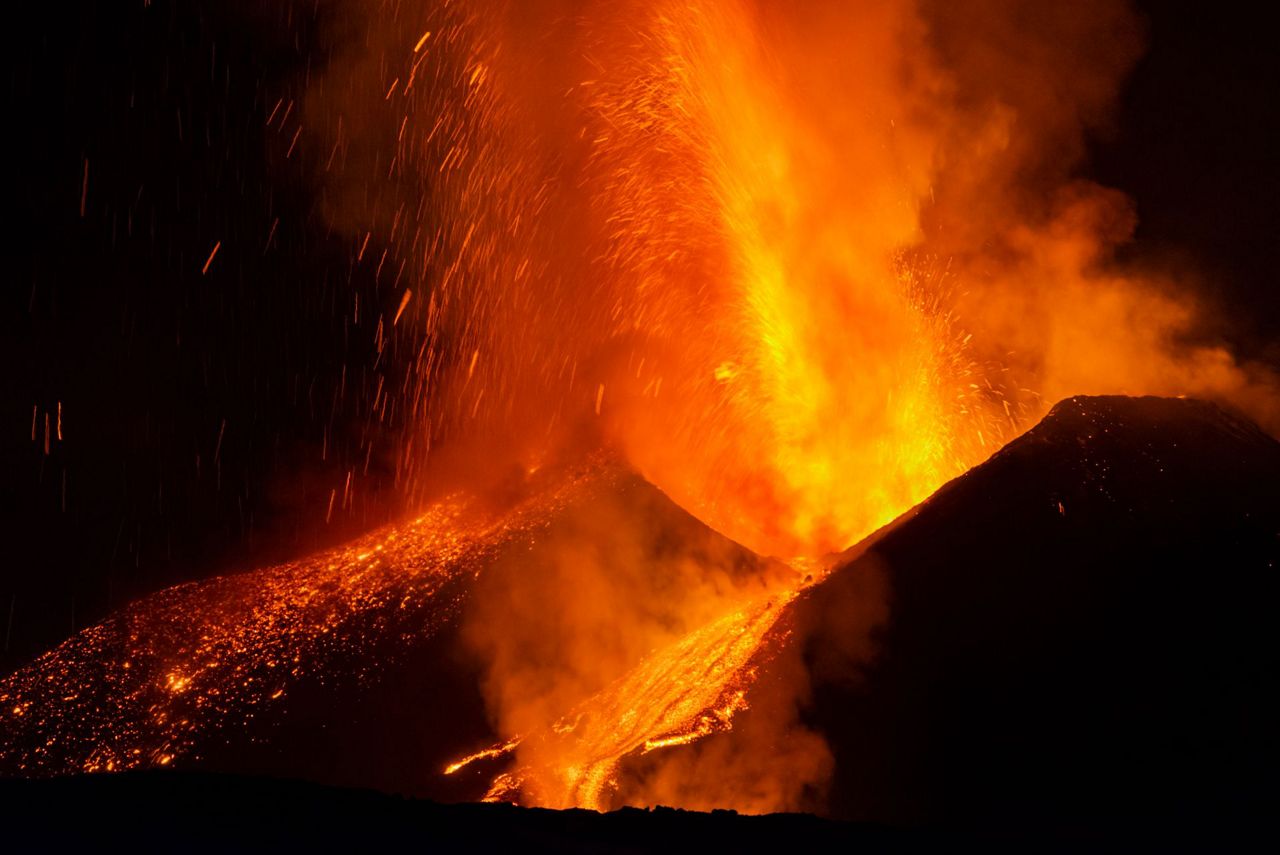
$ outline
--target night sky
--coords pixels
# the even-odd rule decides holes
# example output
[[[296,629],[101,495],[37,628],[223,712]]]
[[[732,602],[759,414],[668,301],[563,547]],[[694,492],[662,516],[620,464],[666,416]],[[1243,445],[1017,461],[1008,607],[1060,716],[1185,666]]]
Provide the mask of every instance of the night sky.
[[[321,35],[335,4],[131,0],[123,3],[24,4],[25,21],[10,20],[5,65],[9,263],[3,310],[0,442],[6,559],[0,573],[0,667],[9,670],[132,598],[175,582],[263,564],[348,537],[397,512],[387,471],[368,436],[360,396],[335,396],[343,381],[357,386],[374,361],[373,329],[348,325],[346,307],[353,295],[394,312],[397,295],[379,287],[348,236],[331,231],[317,212],[311,161],[290,150],[297,121],[265,121],[276,106],[300,97],[331,48]],[[1278,185],[1275,33],[1252,3],[1146,3],[1149,50],[1133,74],[1113,129],[1095,143],[1082,174],[1133,195],[1141,218],[1136,243],[1124,252],[1148,264],[1193,271],[1213,288],[1214,329],[1243,355],[1280,365],[1280,298],[1274,285]],[[325,520],[330,491],[352,467],[367,471],[367,490],[350,510]],[[55,436],[60,402],[64,439]],[[45,416],[53,426],[46,454]]]

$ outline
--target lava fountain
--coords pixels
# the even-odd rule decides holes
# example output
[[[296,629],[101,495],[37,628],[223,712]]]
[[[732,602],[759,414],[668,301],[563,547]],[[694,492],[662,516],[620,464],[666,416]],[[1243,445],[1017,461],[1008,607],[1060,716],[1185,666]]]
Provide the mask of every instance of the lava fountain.
[[[396,346],[418,356],[405,387],[435,409],[435,421],[409,420],[436,448],[465,447],[463,459],[509,455],[529,465],[598,444],[616,447],[638,471],[711,527],[764,554],[812,559],[856,542],[1001,446],[1066,391],[1194,393],[1256,399],[1254,379],[1220,348],[1182,343],[1195,318],[1189,295],[1110,264],[1111,249],[1127,240],[1133,223],[1129,200],[1077,177],[1086,132],[1104,121],[1124,74],[1139,53],[1138,27],[1123,4],[1095,3],[1083,14],[1024,15],[1017,3],[991,2],[962,20],[933,4],[895,1],[777,6],[745,0],[522,4],[498,1],[434,6],[388,2],[374,8],[361,45],[309,105],[331,132],[317,150],[330,153],[331,216],[367,242],[372,234],[409,269],[418,303]],[[751,662],[786,600],[821,574],[806,571],[753,604],[711,595],[700,625],[672,635],[638,630],[648,650],[607,661],[579,652],[597,636],[578,627],[558,638],[563,659],[534,665],[493,654],[523,615],[480,608],[493,714],[505,740],[478,753],[483,760],[514,752],[517,764],[497,779],[490,795],[558,806],[605,807],[612,765],[626,753],[682,744],[730,722]],[[620,602],[606,619],[623,636],[646,619]],[[645,571],[577,562],[576,578]],[[565,589],[556,607],[571,611],[579,594]],[[591,680],[566,663],[593,660]],[[531,697],[527,685],[558,686]]]

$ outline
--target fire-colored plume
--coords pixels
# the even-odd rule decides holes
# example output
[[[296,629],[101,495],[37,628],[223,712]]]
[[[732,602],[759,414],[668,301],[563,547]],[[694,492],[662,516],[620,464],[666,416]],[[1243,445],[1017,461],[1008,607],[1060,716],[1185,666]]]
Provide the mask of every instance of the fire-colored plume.
[[[869,0],[772,3],[761,0],[477,0],[434,3],[384,0],[341,7],[356,25],[309,93],[304,111],[326,215],[377,262],[387,293],[380,322],[363,321],[379,347],[380,424],[398,427],[392,454],[410,497],[446,472],[487,473],[518,463],[528,470],[605,445],[710,527],[763,554],[807,558],[849,547],[997,449],[1063,396],[1076,393],[1183,394],[1221,398],[1277,426],[1275,378],[1236,359],[1201,330],[1195,284],[1155,276],[1115,260],[1141,213],[1124,195],[1087,181],[1087,139],[1105,129],[1124,79],[1142,49],[1142,26],[1125,2]],[[494,794],[553,804],[605,805],[620,752],[669,751],[733,720],[735,691],[749,683],[749,655],[705,685],[706,703],[675,724],[655,712],[693,703],[677,678],[662,697],[644,675],[671,674],[673,655],[726,657],[745,631],[777,639],[765,603],[799,591],[805,572],[752,598],[706,566],[693,573],[644,558],[642,525],[603,507],[593,524],[614,530],[616,562],[564,542],[536,580],[508,568],[507,585],[482,584],[471,614],[473,648],[487,658],[490,710],[506,742],[484,757],[514,752],[519,770],[503,776]],[[792,712],[805,680],[778,695],[778,715],[756,716],[763,743],[793,747],[789,768],[812,790],[829,771],[822,746],[796,729]],[[734,786],[759,774],[760,764],[727,757],[685,770],[753,811],[798,804],[796,792]],[[697,803],[676,766],[655,765],[633,797]],[[652,734],[614,726],[618,740],[597,738],[615,713],[633,724],[642,710],[655,724]],[[712,672],[691,660],[688,675]]]

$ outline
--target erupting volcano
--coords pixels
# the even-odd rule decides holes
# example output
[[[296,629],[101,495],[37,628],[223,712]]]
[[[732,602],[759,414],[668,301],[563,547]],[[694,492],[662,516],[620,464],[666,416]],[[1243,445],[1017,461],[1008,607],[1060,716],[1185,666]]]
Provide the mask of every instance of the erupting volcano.
[[[1145,740],[1133,709],[1166,702],[1166,657],[1134,627],[1154,627],[1221,704],[1194,702],[1196,729],[1239,728],[1208,765],[1224,786],[1183,789],[1190,806],[1249,804],[1264,786],[1245,755],[1275,759],[1261,730],[1272,642],[1258,604],[1272,601],[1280,528],[1280,386],[1273,361],[1228,336],[1201,278],[1133,252],[1134,200],[1089,178],[1091,140],[1113,124],[1123,84],[1144,51],[1144,24],[1125,3],[1100,0],[1059,9],[1026,2],[672,0],[334,0],[224,13],[233,28],[276,28],[320,49],[301,72],[252,87],[252,135],[268,191],[264,234],[227,220],[192,226],[207,253],[181,261],[216,305],[233,274],[250,315],[245,272],[292,247],[323,279],[300,287],[300,318],[326,317],[315,357],[286,355],[288,392],[265,374],[260,394],[317,420],[314,453],[293,472],[308,521],[285,559],[157,587],[24,664],[0,682],[0,773],[20,779],[162,768],[292,777],[439,799],[606,811],[626,806],[809,812],[845,819],[931,823],[1123,813],[1126,796],[1071,764],[1088,755],[1143,791],[1143,815],[1172,808],[1116,753],[1082,747],[1121,732],[1135,759],[1181,782],[1168,738]],[[196,451],[193,482],[223,492],[225,438],[267,416],[219,417],[214,446]],[[30,450],[42,461],[63,452],[63,400],[30,408]],[[1220,561],[1218,575],[1202,580],[1212,662],[1189,645],[1198,563]],[[216,49],[208,62],[220,99],[246,90]],[[98,158],[83,156],[79,219],[96,203]],[[1047,729],[1076,727],[1073,753],[1045,748]],[[158,241],[129,206],[125,239]],[[1101,690],[1118,705],[1106,722],[1083,700]],[[90,427],[68,399],[66,446]],[[135,16],[177,15],[145,3]],[[1100,627],[1091,641],[1071,615]],[[177,108],[183,141],[196,130]]]

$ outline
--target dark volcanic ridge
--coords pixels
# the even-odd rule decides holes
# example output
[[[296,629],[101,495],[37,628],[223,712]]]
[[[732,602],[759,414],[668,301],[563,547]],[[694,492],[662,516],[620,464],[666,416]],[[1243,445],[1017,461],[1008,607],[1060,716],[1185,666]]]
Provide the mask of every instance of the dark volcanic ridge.
[[[796,604],[787,624],[792,655],[777,658],[752,694],[795,685],[799,724],[828,745],[834,770],[822,812],[847,819],[1005,827],[1011,823],[1089,827],[1121,818],[1261,817],[1277,802],[1280,639],[1275,618],[1280,547],[1280,444],[1249,422],[1207,403],[1179,398],[1079,397],[1060,402],[1040,424],[872,539]],[[753,708],[730,733],[714,735],[695,750],[733,755],[733,742],[752,731]]]

